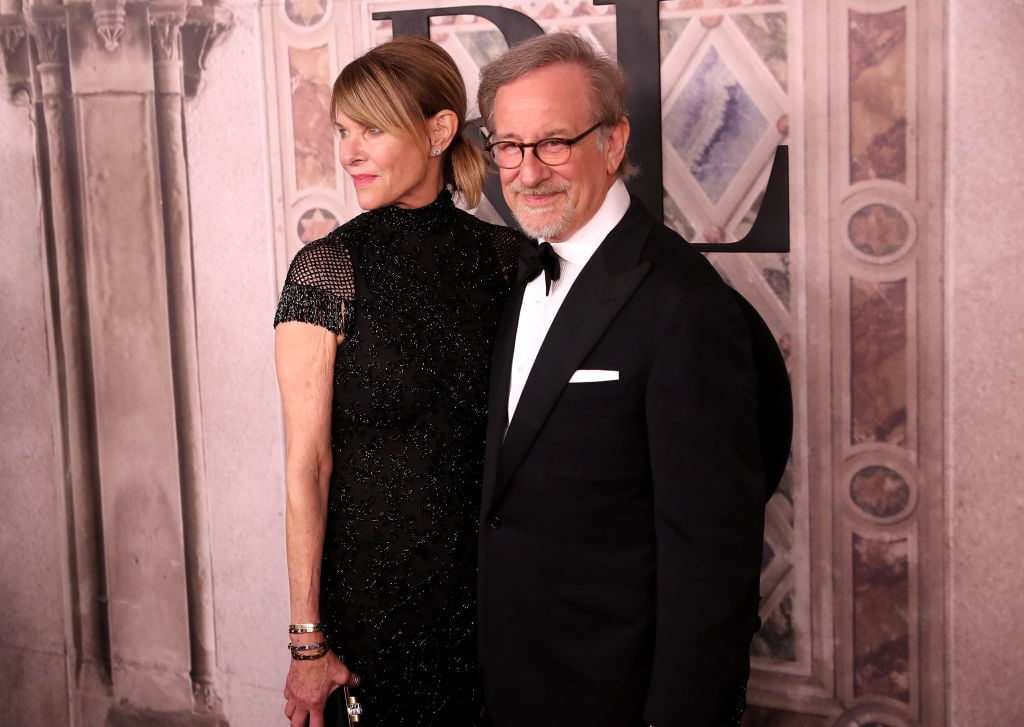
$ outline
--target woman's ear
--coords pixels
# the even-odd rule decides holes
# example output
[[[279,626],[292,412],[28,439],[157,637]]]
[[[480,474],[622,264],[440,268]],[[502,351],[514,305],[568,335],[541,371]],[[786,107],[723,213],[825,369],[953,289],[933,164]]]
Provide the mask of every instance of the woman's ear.
[[[437,113],[427,121],[427,126],[431,149],[440,149],[443,153],[450,146],[458,130],[459,120],[455,112],[446,109]]]

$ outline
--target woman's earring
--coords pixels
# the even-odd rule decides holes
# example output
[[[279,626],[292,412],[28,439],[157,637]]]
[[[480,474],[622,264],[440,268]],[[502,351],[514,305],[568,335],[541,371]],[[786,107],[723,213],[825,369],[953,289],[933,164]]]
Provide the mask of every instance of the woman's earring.
[[[441,155],[442,151],[440,148],[434,148],[431,153],[432,156],[437,157]]]

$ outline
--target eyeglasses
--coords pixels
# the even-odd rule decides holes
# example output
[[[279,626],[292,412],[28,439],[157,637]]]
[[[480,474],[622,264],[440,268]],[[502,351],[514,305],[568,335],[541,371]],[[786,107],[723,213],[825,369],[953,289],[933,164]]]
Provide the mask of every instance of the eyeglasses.
[[[525,143],[510,141],[499,141],[488,144],[484,147],[498,167],[505,169],[515,169],[521,165],[525,157],[525,149],[533,148],[535,157],[544,164],[550,166],[558,166],[564,164],[569,160],[571,153],[571,147],[602,126],[601,121],[594,125],[574,138],[569,139],[557,138],[549,138],[531,143]]]

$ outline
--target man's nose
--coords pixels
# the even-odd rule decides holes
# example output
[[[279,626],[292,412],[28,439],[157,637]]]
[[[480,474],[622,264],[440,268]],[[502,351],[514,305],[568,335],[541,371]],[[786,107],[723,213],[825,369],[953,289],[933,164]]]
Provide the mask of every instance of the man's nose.
[[[524,149],[523,159],[519,171],[520,180],[527,185],[531,185],[547,178],[550,173],[550,167],[539,160],[536,154],[535,148],[530,148]]]

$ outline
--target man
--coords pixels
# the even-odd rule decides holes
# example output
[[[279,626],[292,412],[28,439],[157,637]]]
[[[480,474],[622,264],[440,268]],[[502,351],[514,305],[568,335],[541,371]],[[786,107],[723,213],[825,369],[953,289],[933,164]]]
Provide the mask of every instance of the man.
[[[495,727],[672,727],[738,725],[749,671],[749,642],[757,627],[764,507],[788,456],[791,415],[788,381],[775,341],[751,307],[680,237],[650,217],[622,184],[629,127],[624,108],[625,82],[620,68],[573,34],[554,34],[532,38],[483,69],[478,101],[507,201],[524,231],[551,245],[560,265],[556,271],[542,244],[520,264],[525,278],[544,265],[545,272],[514,288],[498,333],[492,370],[488,437],[482,503],[479,604],[481,664],[487,702]]]

